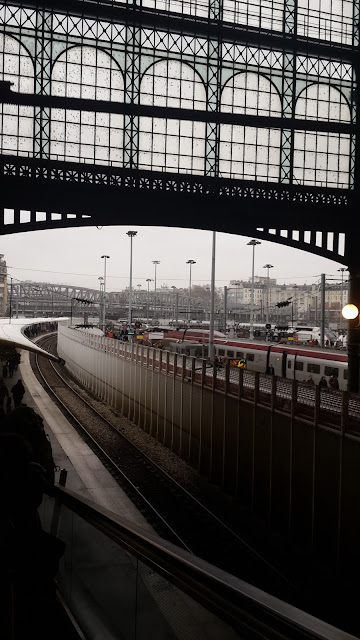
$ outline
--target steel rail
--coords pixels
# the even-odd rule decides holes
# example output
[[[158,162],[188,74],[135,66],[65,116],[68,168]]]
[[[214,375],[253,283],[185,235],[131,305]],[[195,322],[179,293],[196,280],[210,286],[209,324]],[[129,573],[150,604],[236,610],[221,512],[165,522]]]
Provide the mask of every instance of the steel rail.
[[[201,509],[206,515],[212,519],[237,541],[244,549],[255,557],[282,580],[288,584],[291,589],[296,590],[296,587],[278,570],[240,536],[181,485],[123,434],[118,431],[114,425],[101,415],[97,410],[72,388],[58,371],[50,360],[49,364],[56,374],[70,391],[75,395],[100,419],[123,439],[140,455],[175,487],[177,491],[183,494],[196,505],[197,509]],[[71,416],[79,425],[84,432],[88,435],[94,443],[104,454],[114,466],[118,469],[116,465],[96,441],[79,422],[72,414],[58,397],[41,374],[43,380],[52,393]],[[161,520],[181,542],[181,543],[188,551],[193,552],[189,548],[166,522],[159,516]],[[136,487],[134,487],[138,495],[143,496]],[[144,498],[147,504],[156,512],[148,501]],[[41,339],[46,341],[50,336]],[[122,471],[119,470],[122,475],[126,478]]]
[[[151,511],[161,522],[171,533],[177,539],[181,546],[191,553],[192,553],[191,549],[188,546],[164,519],[161,515],[153,506],[128,477],[111,458],[85,427],[74,415],[67,406],[66,406],[48,383],[42,372],[38,362],[37,354],[35,354],[35,359],[38,372],[50,393],[52,394],[71,418],[92,442],[95,446],[107,460],[114,469],[120,474],[123,479],[146,505]],[[115,430],[121,437],[121,434],[89,404],[67,384],[63,377],[52,367],[56,373],[71,391],[81,399],[94,413]]]

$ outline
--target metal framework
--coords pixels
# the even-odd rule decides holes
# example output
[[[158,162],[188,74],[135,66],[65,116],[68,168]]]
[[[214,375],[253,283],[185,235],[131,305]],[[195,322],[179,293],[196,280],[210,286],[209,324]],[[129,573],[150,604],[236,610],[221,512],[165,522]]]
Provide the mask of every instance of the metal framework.
[[[96,315],[101,301],[101,294],[99,290],[82,287],[38,282],[17,282],[12,284],[12,291],[8,286],[8,301],[12,300],[13,311],[14,315],[40,311],[53,314],[68,313],[73,300],[75,314],[75,308],[81,309],[82,303],[93,305],[85,308],[89,312]],[[155,299],[154,291],[148,292],[144,290],[134,290],[133,295],[133,303],[138,315],[142,311],[144,316],[148,308],[153,314],[155,307],[158,313],[163,312],[170,317],[174,317],[176,309],[180,319],[185,320],[188,309],[189,298],[187,292],[179,293],[157,290]],[[124,311],[128,305],[129,297],[129,290],[117,292],[106,292],[107,312],[114,313]],[[191,296],[191,309],[194,316],[199,313],[206,313],[207,302],[202,298]]]
[[[130,223],[136,206],[138,223],[217,229],[269,239],[348,263],[349,255],[347,238],[358,199],[356,124],[359,0],[318,0],[310,4],[304,0],[108,0],[49,0],[41,2],[15,0],[0,3],[0,80],[1,120],[0,125],[1,233],[69,226],[119,224]]]

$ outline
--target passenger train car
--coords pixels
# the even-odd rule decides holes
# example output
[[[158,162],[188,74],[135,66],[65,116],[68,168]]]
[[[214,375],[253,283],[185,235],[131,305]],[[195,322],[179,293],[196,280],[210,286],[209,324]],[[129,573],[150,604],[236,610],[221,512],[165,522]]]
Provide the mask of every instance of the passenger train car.
[[[274,368],[275,376],[284,377],[304,382],[311,375],[317,385],[323,375],[328,379],[331,375],[335,375],[338,379],[340,389],[346,390],[348,372],[347,355],[327,349],[323,349],[312,347],[308,348],[277,344],[270,344],[266,342],[258,342],[242,340],[229,340],[219,332],[214,332],[214,339],[215,354],[222,360],[226,355],[230,365],[236,364],[240,361],[244,361],[244,366],[247,370],[265,373],[271,364]],[[159,334],[164,348],[172,342],[187,342],[203,344],[209,344],[209,331],[191,329],[178,331],[170,329]]]
[[[245,360],[245,367],[249,370],[265,373],[269,365],[273,365],[275,375],[301,381],[305,381],[311,375],[317,385],[323,375],[328,379],[332,374],[338,378],[339,388],[343,390],[347,389],[348,366],[347,355],[332,351],[313,348],[308,349],[263,343],[231,341],[219,345],[219,340],[215,340],[215,353],[221,357],[227,356],[231,364],[231,359]]]

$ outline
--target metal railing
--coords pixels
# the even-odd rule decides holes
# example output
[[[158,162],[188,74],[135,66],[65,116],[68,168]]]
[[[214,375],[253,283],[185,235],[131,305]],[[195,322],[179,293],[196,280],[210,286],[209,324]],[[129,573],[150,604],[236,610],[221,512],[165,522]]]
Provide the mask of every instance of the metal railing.
[[[358,395],[343,391],[339,391],[322,388],[293,380],[230,367],[209,366],[209,362],[136,343],[123,342],[105,337],[78,332],[62,327],[60,331],[72,331],[68,337],[89,347],[128,360],[141,366],[169,376],[184,379],[203,387],[267,407],[271,410],[280,411],[323,426],[360,436],[360,400]]]
[[[154,585],[162,590],[161,615],[167,619],[174,607],[174,586],[191,598],[181,602],[183,609],[181,613],[191,624],[190,613],[194,614],[194,606],[200,605],[203,618],[202,639],[207,637],[206,626],[211,618],[213,624],[217,625],[219,636],[226,639],[260,640],[311,639],[351,640],[353,637],[207,563],[133,524],[62,487],[56,486],[49,489],[49,496],[42,505],[42,518],[44,528],[56,533],[51,525],[54,521],[54,514],[61,536],[67,544],[65,559],[61,563],[58,585],[63,598],[86,637],[95,637],[94,626],[89,634],[86,627],[90,624],[102,629],[102,639],[113,638],[114,628],[108,628],[109,620],[95,620],[97,615],[109,615],[108,601],[117,602],[121,617],[122,630],[128,628],[128,621],[123,618],[122,601],[124,590],[131,591],[130,565],[136,574],[137,585],[133,594],[136,599],[141,591],[139,580],[143,583],[142,588],[153,593]],[[112,564],[121,567],[125,556],[129,562],[126,570],[117,574],[117,578],[125,580],[125,584],[114,580],[110,589],[104,580],[109,579],[108,552],[112,557]],[[134,638],[146,637],[136,632],[136,626],[125,637]],[[127,616],[139,615],[138,605],[133,608],[127,608]],[[147,629],[148,637],[154,632],[156,636],[159,620],[154,618],[155,629]],[[180,637],[173,619],[173,638]],[[86,557],[86,549],[90,549],[96,557]],[[148,568],[145,573],[139,570],[140,563]],[[111,612],[115,619],[111,624],[116,624],[117,611]],[[96,602],[95,613],[88,608]],[[154,602],[158,615],[159,603]],[[154,577],[149,581],[149,570]],[[80,580],[82,588],[76,583]],[[207,612],[204,618],[204,608]]]

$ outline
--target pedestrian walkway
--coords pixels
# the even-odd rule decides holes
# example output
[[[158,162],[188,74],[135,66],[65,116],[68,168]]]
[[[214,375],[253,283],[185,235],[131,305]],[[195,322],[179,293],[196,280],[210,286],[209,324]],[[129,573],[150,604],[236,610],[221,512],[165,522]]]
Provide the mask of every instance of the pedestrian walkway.
[[[53,457],[56,465],[68,471],[66,486],[78,494],[144,528],[148,531],[153,530],[101,462],[88,446],[50,398],[36,378],[30,365],[29,352],[22,349],[20,366],[14,373],[12,378],[4,378],[11,397],[11,387],[21,378],[25,387],[25,393],[22,403],[34,409],[43,418],[45,431],[49,436],[52,447]],[[60,480],[58,471],[55,477],[56,481]]]

